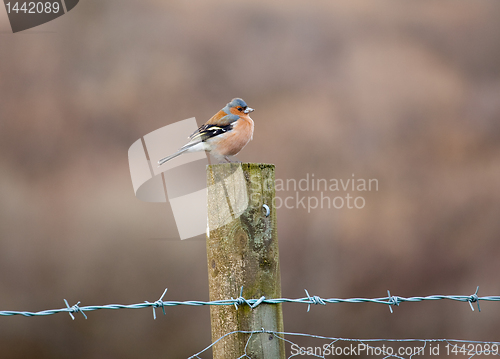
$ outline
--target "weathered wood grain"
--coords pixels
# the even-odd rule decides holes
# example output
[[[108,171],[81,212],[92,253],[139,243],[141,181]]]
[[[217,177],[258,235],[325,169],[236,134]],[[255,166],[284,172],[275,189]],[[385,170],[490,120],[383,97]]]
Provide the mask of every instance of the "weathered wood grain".
[[[230,163],[207,166],[208,208],[207,248],[210,300],[212,301],[238,297],[243,285],[243,298],[281,298],[279,257],[276,221],[276,214],[272,204],[275,193],[275,178],[274,165],[250,163]],[[237,310],[234,306],[211,306],[212,340],[216,340],[228,332],[239,330],[250,331],[263,329],[277,331],[283,331],[282,305],[261,304],[254,309],[242,304]],[[259,333],[252,336],[245,352],[253,359],[270,358],[285,358],[284,342],[269,334]],[[213,351],[215,359],[240,357],[244,352],[249,336],[248,334],[237,334],[228,337],[215,345]],[[264,203],[269,207],[270,213],[267,218]]]

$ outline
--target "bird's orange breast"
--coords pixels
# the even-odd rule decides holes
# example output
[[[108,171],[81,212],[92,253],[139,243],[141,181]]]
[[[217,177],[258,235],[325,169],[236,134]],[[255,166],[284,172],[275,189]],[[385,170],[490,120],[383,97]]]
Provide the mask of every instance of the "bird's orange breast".
[[[247,115],[245,116],[240,116],[239,120],[235,122],[232,130],[223,136],[218,143],[216,152],[223,156],[231,156],[235,155],[240,152],[243,147],[252,139],[253,135],[254,127],[254,123],[252,119]]]

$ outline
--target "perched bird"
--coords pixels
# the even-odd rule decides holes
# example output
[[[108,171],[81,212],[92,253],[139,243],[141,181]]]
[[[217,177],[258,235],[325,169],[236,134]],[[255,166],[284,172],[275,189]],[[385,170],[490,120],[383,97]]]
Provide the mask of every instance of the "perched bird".
[[[243,147],[253,138],[254,124],[253,120],[250,118],[249,113],[255,110],[249,107],[242,98],[235,98],[197,130],[189,137],[190,141],[175,153],[158,161],[159,166],[172,159],[184,153],[200,151],[206,151],[220,161],[224,160],[231,162],[228,156],[232,156],[238,154]]]

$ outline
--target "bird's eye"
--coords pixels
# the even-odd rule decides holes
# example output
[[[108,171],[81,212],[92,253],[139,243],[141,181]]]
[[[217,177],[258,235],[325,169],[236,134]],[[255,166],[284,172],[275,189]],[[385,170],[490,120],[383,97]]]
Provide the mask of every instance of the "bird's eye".
[[[243,108],[242,107],[238,107],[238,111],[241,111],[239,112],[243,111]]]

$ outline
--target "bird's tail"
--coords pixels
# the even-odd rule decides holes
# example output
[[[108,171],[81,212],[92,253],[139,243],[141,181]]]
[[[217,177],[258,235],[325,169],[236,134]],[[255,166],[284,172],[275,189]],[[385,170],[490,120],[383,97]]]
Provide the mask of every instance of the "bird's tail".
[[[180,155],[189,149],[189,147],[185,147],[187,148],[182,148],[175,153],[171,155],[161,159],[158,162],[158,166],[160,166],[166,162]]]

